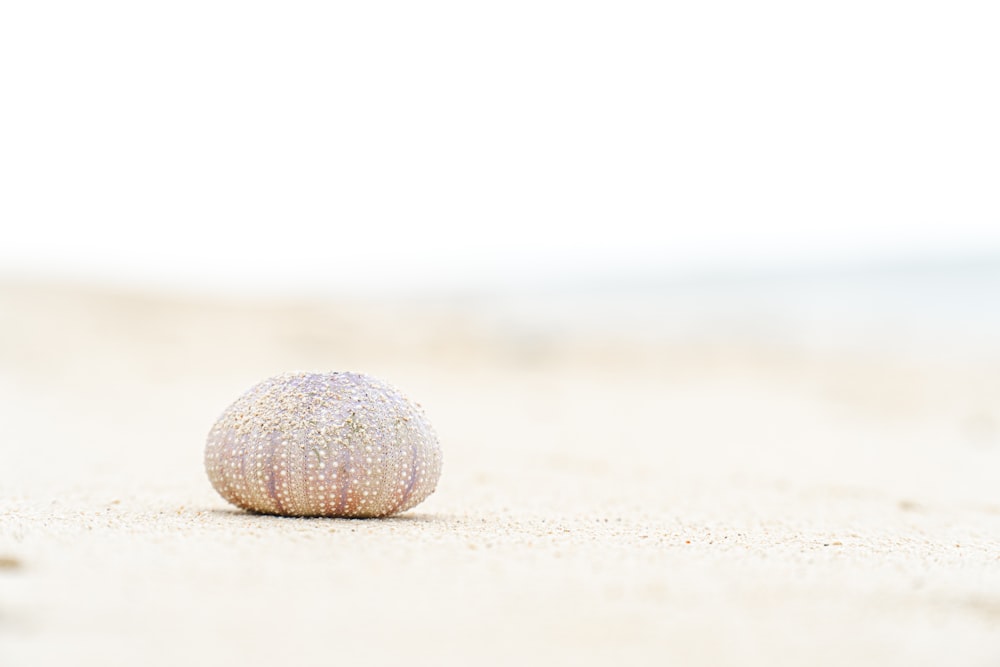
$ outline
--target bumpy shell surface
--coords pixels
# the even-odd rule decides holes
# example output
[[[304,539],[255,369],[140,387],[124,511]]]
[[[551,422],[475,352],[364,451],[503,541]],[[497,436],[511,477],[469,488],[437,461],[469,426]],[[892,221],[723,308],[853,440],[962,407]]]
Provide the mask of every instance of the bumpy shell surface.
[[[338,373],[293,373],[270,378],[252,387],[223,413],[208,435],[204,462],[211,484],[226,500],[242,508],[263,513],[293,516],[378,517],[393,515],[416,506],[434,491],[440,474],[442,458],[437,438],[421,409],[392,386],[364,374]]]

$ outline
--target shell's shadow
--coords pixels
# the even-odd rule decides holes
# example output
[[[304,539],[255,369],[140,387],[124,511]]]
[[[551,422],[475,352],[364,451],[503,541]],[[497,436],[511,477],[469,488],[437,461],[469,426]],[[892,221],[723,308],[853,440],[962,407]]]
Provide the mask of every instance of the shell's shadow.
[[[414,512],[409,512],[389,517],[371,518],[347,517],[316,517],[286,516],[254,512],[235,508],[213,508],[205,510],[206,514],[222,518],[250,518],[269,522],[279,522],[283,523],[291,521],[302,522],[328,522],[370,523],[374,524],[383,523],[430,523],[439,524],[447,521],[451,518],[443,515]]]

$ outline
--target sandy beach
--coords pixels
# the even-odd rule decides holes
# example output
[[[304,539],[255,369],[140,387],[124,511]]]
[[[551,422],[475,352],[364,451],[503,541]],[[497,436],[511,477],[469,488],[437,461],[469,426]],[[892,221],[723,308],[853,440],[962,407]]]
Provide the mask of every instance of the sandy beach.
[[[188,1],[164,2],[0,2],[0,667],[622,666],[741,667],[1000,667],[1000,86],[1000,3],[906,2],[291,2]],[[441,459],[419,412],[387,388],[364,393],[331,381],[225,410],[260,381],[293,371],[371,374],[418,402],[440,440]],[[387,520],[292,518],[243,512],[214,490],[209,475],[234,502],[311,513],[333,507],[373,513],[411,507]],[[344,411],[302,414],[332,397]]]
[[[1000,364],[971,352],[962,358],[792,344],[723,327],[692,327],[670,336],[583,327],[533,328],[522,321],[484,317],[490,308],[456,301],[238,300],[6,281],[0,289],[0,664],[10,667],[41,665],[361,664],[476,665],[1000,665]],[[436,493],[409,513],[387,520],[293,519],[245,514],[222,501],[209,484],[201,464],[206,433],[220,412],[251,384],[287,370],[356,370],[384,377],[422,404],[441,438],[445,468]]]

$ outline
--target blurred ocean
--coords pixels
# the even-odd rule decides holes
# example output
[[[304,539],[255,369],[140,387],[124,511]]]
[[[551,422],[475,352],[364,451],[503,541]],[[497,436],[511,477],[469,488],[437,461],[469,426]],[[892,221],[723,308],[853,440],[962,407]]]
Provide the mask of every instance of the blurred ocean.
[[[479,315],[497,326],[537,334],[583,328],[611,336],[646,339],[738,340],[819,350],[847,349],[903,357],[914,355],[923,359],[960,360],[1000,360],[1000,257],[973,261],[894,264],[810,271],[780,271],[743,274],[707,274],[683,278],[610,281],[605,283],[502,294],[472,302]]]
[[[336,310],[345,305],[385,307],[415,314],[441,312],[516,341],[544,340],[551,344],[580,335],[623,342],[655,343],[660,342],[749,346],[810,352],[823,351],[881,355],[890,358],[969,363],[1000,362],[1000,256],[973,260],[845,265],[811,269],[744,270],[731,272],[618,274],[518,282],[500,287],[458,287],[410,292],[406,281],[397,279],[398,290],[379,293],[312,290],[274,294],[250,284],[231,291],[145,284],[126,280],[96,282],[60,276],[45,280],[36,275],[0,274],[2,283],[50,286],[89,293],[124,294],[155,300],[166,298],[218,304],[308,304]]]

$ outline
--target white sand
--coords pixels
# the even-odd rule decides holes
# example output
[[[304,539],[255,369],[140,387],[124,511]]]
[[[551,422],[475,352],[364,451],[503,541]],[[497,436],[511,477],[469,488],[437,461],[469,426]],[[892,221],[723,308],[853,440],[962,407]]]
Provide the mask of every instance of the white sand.
[[[910,359],[756,344],[735,336],[633,340],[580,334],[546,335],[487,326],[458,307],[200,301],[6,284],[0,298],[0,666],[26,665],[367,664],[999,665],[1000,659],[1000,374],[994,365]],[[292,369],[359,370],[384,377],[422,403],[441,436],[446,466],[437,492],[415,510],[391,521],[308,520],[255,516],[233,510],[212,491],[202,470],[203,437],[220,411],[248,386],[268,375]]]

